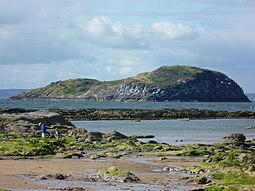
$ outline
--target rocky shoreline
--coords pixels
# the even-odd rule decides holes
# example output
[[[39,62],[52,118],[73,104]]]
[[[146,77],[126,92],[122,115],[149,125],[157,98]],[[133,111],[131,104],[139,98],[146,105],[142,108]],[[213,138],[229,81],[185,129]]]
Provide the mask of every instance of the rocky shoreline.
[[[186,188],[185,191],[195,190],[206,191],[213,191],[218,190],[222,191],[251,190],[255,188],[255,140],[247,141],[244,135],[240,134],[234,134],[224,138],[214,145],[189,145],[175,146],[163,143],[151,142],[142,142],[132,138],[126,137],[118,139],[109,139],[105,135],[101,139],[97,139],[91,134],[90,140],[87,140],[88,136],[87,131],[80,135],[75,134],[57,139],[48,137],[43,139],[39,136],[9,133],[0,131],[0,157],[2,162],[0,164],[0,179],[9,181],[10,173],[23,163],[36,163],[36,167],[32,168],[30,171],[22,170],[22,178],[19,173],[11,175],[27,186],[30,186],[37,182],[39,189],[48,190],[90,190],[102,184],[112,190],[118,189],[133,190],[137,187],[142,185],[143,189],[151,189],[152,186],[161,190],[169,190],[175,181],[179,181],[178,186]],[[20,190],[22,185],[16,185],[14,182],[12,186],[0,181],[0,187],[13,190],[15,184]],[[78,176],[70,169],[76,163],[80,165],[76,169],[81,171],[82,175]],[[87,163],[96,165],[91,171],[89,166],[83,166]],[[128,188],[126,182],[132,182],[132,188]],[[147,170],[141,174],[141,166]],[[118,137],[119,133],[115,133],[114,137]],[[155,183],[155,177],[160,178]],[[60,182],[56,188],[56,181]],[[70,181],[75,182],[69,186]],[[48,184],[40,186],[43,182]],[[92,187],[88,188],[91,183],[93,183]],[[45,161],[50,164],[44,165]],[[73,161],[71,167],[69,163]],[[60,169],[54,171],[53,168]],[[146,177],[150,179],[150,181],[146,180]],[[109,185],[104,184],[109,181]],[[51,163],[55,164],[51,167]]]
[[[15,109],[0,109],[0,159],[6,163],[0,163],[0,178],[7,180],[11,177],[26,184],[33,179],[40,177],[49,181],[63,180],[68,182],[70,178],[75,177],[75,172],[70,170],[70,166],[64,167],[68,162],[68,160],[80,161],[80,165],[84,165],[86,160],[93,161],[103,162],[103,166],[96,166],[93,170],[92,176],[87,177],[86,182],[93,180],[99,184],[103,182],[111,182],[109,183],[131,181],[134,188],[147,185],[146,189],[150,189],[150,185],[163,190],[169,190],[173,183],[169,178],[169,174],[175,174],[174,182],[177,180],[183,183],[179,186],[188,185],[193,185],[194,190],[219,191],[230,191],[255,189],[255,139],[247,141],[243,134],[233,134],[223,138],[213,145],[203,145],[199,144],[174,146],[164,143],[158,143],[154,141],[145,142],[137,140],[137,136],[128,137],[116,131],[108,133],[94,132],[88,132],[84,129],[77,128],[68,120],[102,120],[109,119],[113,120],[120,119],[138,120],[145,119],[183,119],[181,120],[212,118],[254,118],[254,112],[233,112],[202,110],[190,109],[192,110],[174,110],[170,109],[160,110],[138,110],[116,109],[100,110],[96,109],[76,110],[37,110]],[[45,166],[35,166],[44,171],[36,171],[32,169],[25,175],[31,178],[27,179],[21,178],[19,174],[8,174],[9,171],[16,170],[17,166],[10,170],[10,163],[14,164],[17,159],[31,162],[38,160],[42,163],[49,161],[62,160],[62,166],[74,174],[70,174],[60,170],[52,171]],[[183,161],[183,159],[193,161],[195,157],[199,157],[199,161],[192,165],[178,165],[182,168],[173,167],[174,162],[172,158]],[[45,138],[41,137],[38,125],[39,121],[47,124],[49,135]],[[51,190],[90,190],[89,188],[70,186],[62,186]],[[168,178],[162,184],[156,184],[152,177],[156,177],[160,175],[161,179],[165,176]],[[52,136],[53,132],[56,127],[60,129],[63,135],[60,139]],[[142,172],[132,167],[136,166],[138,169],[141,161],[144,161],[144,168]],[[0,182],[0,187],[10,189],[11,186]],[[158,163],[162,164],[159,171],[154,168]],[[77,181],[84,180],[85,175],[83,172],[83,179],[78,177]],[[129,160],[134,161],[128,165],[124,165]],[[44,186],[38,187],[41,189],[49,188]],[[150,177],[150,181],[145,182],[146,178]],[[128,188],[124,185],[123,189],[133,189]],[[191,187],[187,187],[187,191],[191,190]],[[113,162],[104,162],[112,159]],[[149,153],[150,159],[146,157]],[[157,160],[152,162],[156,156]],[[21,188],[19,184],[16,188]]]

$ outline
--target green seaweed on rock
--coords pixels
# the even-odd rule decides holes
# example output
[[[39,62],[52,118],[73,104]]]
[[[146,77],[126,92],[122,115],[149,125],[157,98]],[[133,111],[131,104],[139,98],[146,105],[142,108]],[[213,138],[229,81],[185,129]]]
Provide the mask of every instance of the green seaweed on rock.
[[[127,177],[133,175],[130,171],[125,170],[121,170],[119,169],[115,166],[111,166],[105,169],[100,169],[97,174],[99,175],[103,175],[106,174],[111,177],[114,176]]]

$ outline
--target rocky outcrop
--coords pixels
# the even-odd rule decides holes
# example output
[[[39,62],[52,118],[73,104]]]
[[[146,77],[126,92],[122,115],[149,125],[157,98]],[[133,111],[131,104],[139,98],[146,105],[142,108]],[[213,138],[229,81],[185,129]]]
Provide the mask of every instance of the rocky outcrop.
[[[109,168],[99,170],[97,174],[98,178],[100,178],[105,181],[108,182],[138,182],[140,179],[132,173],[130,171],[122,170],[119,169],[115,166],[114,166],[107,167]]]
[[[94,132],[87,132],[85,129],[81,128],[77,128],[73,129],[68,132],[68,136],[75,138],[78,142],[82,142],[91,143],[95,141],[105,141],[110,142],[114,140],[128,139],[129,138],[125,135],[117,131],[113,131],[108,133]]]
[[[14,99],[80,99],[100,101],[175,101],[228,102],[245,102],[249,100],[239,85],[224,74],[217,72],[193,67],[181,66],[165,66],[151,72],[139,74],[137,76],[121,80],[109,82],[102,82],[90,79],[80,79],[55,82],[43,88],[40,88],[26,92],[11,98]]]
[[[107,141],[118,140],[125,139],[129,138],[125,135],[121,133],[116,131],[112,131],[112,132],[107,133],[103,135],[103,138],[107,140]]]
[[[206,70],[202,72],[195,75],[193,79],[183,80],[180,84],[180,82],[167,86],[150,85],[136,81],[124,82],[113,92],[109,95],[106,94],[97,96],[97,100],[133,101],[160,101],[158,102],[167,101],[187,101],[212,102],[235,101],[249,101],[247,97],[244,94],[242,89],[233,80],[222,74],[216,73]]]
[[[236,144],[241,143],[241,144],[245,142],[246,138],[243,134],[235,133],[237,134],[233,134],[229,136],[223,137],[219,142],[222,144]]]
[[[58,128],[62,130],[63,129],[72,129],[76,127],[71,123],[72,122],[67,121],[64,117],[57,113],[48,111],[46,110],[39,110],[37,111],[28,112],[16,113],[2,113],[0,116],[0,125],[1,129],[7,131],[12,132],[33,133],[40,131],[39,125],[39,122],[43,122],[47,127],[49,129],[53,129]]]

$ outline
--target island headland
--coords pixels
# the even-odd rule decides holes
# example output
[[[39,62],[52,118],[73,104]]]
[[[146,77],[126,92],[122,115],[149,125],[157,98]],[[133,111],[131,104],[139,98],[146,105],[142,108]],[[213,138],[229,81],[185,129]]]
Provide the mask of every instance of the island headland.
[[[20,94],[10,98],[14,100],[45,99],[80,99],[98,101],[153,101],[162,102],[166,101],[205,102],[248,102],[250,101],[244,93],[241,87],[234,81],[224,74],[219,72],[195,67],[175,65],[177,66],[163,66],[151,72],[145,72],[129,78],[112,81],[99,81],[95,79],[89,79],[85,78],[73,79],[62,81],[53,82],[45,87],[34,89]]]

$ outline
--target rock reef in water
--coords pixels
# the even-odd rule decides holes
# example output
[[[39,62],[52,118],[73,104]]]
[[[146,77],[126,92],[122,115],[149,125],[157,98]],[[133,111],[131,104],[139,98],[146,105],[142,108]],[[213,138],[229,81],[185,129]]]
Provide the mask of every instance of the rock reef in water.
[[[52,111],[56,112],[62,115],[67,119],[72,120],[131,120],[135,122],[138,122],[142,120],[153,120],[174,119],[178,119],[184,121],[195,119],[204,119],[227,118],[255,118],[255,112],[245,111],[220,111],[210,110],[188,109],[165,109],[155,110],[133,109],[95,109],[85,109],[69,110],[53,109]]]
[[[161,102],[166,101],[188,101],[211,102],[246,102],[250,101],[244,93],[241,87],[234,81],[222,73],[195,67],[182,66],[176,65],[178,66],[163,66],[151,72],[142,73],[130,78],[113,81],[102,82],[94,79],[78,79],[54,82],[47,86],[22,93],[17,96],[10,98],[15,100],[26,99],[80,99],[98,101],[157,101]]]
[[[45,110],[45,112],[50,112],[59,114],[68,120],[130,120],[134,122],[138,122],[142,120],[153,120],[174,119],[178,119],[182,121],[186,121],[194,119],[204,119],[227,118],[248,118],[255,119],[255,112],[247,111],[217,111],[213,110],[185,109],[162,109],[156,110],[134,109],[98,109],[92,108],[90,109],[76,109],[72,110],[62,109],[55,109]],[[3,116],[7,116],[11,114],[15,115],[16,114],[28,113],[38,111],[36,110],[15,108],[11,109],[4,109],[0,108],[0,113],[2,117],[0,117],[0,122],[3,118]]]

